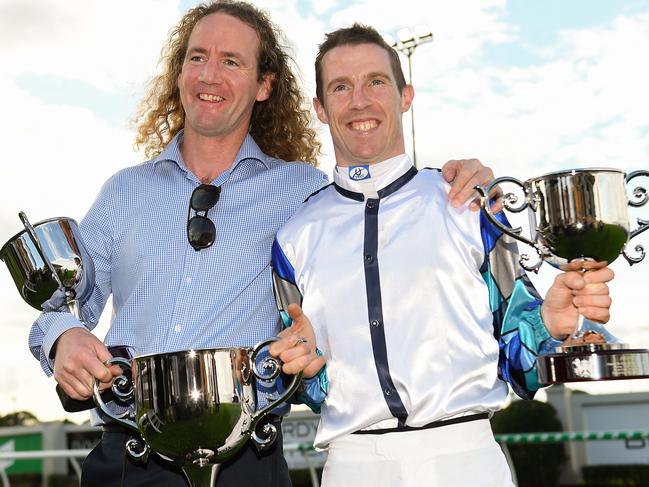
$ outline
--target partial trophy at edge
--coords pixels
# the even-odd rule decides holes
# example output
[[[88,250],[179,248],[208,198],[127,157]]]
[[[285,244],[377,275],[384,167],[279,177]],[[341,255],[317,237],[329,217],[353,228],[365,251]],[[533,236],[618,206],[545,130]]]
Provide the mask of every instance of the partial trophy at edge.
[[[561,270],[579,270],[583,272],[609,265],[622,253],[630,265],[641,262],[645,256],[645,249],[639,244],[630,249],[629,241],[649,228],[649,220],[637,218],[637,228],[631,230],[628,207],[642,208],[649,200],[646,187],[637,186],[627,195],[632,180],[639,177],[649,177],[649,171],[641,170],[625,174],[622,170],[603,168],[585,168],[553,172],[521,182],[513,177],[497,178],[484,187],[476,187],[482,198],[482,210],[491,223],[507,235],[534,248],[539,256],[536,262],[527,254],[521,254],[520,265],[527,271],[537,272],[544,261]],[[574,333],[553,353],[537,357],[539,380],[541,384],[624,379],[649,378],[649,350],[631,347],[627,344],[605,339],[601,333],[590,329],[581,316]],[[531,238],[524,236],[521,227],[511,228],[496,214],[492,211],[490,197],[496,187],[508,183],[518,186],[525,196],[521,200],[515,193],[506,193],[503,198],[504,210],[516,213],[528,210]]]

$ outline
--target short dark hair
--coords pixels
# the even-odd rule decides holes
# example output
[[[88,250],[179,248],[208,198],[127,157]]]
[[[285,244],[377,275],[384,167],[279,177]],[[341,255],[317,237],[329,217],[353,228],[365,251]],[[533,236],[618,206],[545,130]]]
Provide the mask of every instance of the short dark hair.
[[[321,104],[323,100],[322,71],[322,61],[326,53],[337,47],[347,45],[374,44],[384,49],[388,54],[393,74],[400,94],[406,84],[405,78],[397,52],[389,45],[385,41],[378,31],[372,27],[358,23],[354,23],[351,27],[342,28],[327,34],[326,34],[324,43],[320,44],[318,54],[315,61],[316,89],[316,95]]]

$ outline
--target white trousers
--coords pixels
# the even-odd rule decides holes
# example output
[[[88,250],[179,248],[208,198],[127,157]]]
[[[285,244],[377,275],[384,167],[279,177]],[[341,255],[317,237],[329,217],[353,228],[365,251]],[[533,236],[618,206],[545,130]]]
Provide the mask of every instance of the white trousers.
[[[322,487],[513,487],[510,470],[500,447],[495,440],[488,419],[429,429],[376,435],[362,434],[352,434],[333,441],[329,446],[327,460],[323,470]]]

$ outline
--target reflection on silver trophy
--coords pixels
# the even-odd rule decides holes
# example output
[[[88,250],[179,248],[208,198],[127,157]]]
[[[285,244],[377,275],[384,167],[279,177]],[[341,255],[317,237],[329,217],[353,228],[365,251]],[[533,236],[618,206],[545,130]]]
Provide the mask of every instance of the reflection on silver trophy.
[[[130,373],[130,378],[124,375],[116,379],[112,388],[115,395],[126,401],[135,399],[135,410],[117,414],[111,411],[101,399],[98,380],[94,387],[94,399],[103,412],[142,437],[129,440],[127,450],[132,457],[145,459],[150,451],[182,467],[192,487],[207,487],[213,484],[219,465],[233,456],[251,438],[260,450],[274,442],[277,432],[275,425],[261,421],[265,415],[290,397],[299,385],[302,373],[296,374],[285,392],[263,408],[257,408],[256,381],[274,381],[280,372],[280,364],[273,358],[268,356],[257,365],[257,356],[262,349],[277,339],[271,338],[251,348],[230,348],[194,350],[138,356],[130,361],[122,358],[113,358],[107,364],[117,364]]]
[[[62,217],[48,219],[31,225],[25,214],[21,211],[20,216],[25,229],[7,241],[0,251],[0,259],[5,262],[21,296],[27,303],[38,310],[42,310],[43,304],[50,299],[55,291],[61,291],[62,303],[67,304],[72,314],[79,319],[77,303],[83,301],[92,290],[94,282],[94,268],[92,260],[88,256],[82,241],[77,223],[73,219]]]
[[[537,272],[544,261],[560,269],[586,271],[612,263],[621,253],[631,265],[642,261],[646,253],[641,244],[629,249],[629,241],[649,228],[649,220],[637,218],[637,228],[631,230],[629,220],[629,206],[638,208],[644,206],[649,199],[646,188],[637,186],[627,195],[632,179],[649,176],[649,171],[636,171],[627,175],[621,170],[593,168],[569,170],[551,173],[522,182],[512,177],[497,178],[485,187],[476,187],[482,198],[482,208],[489,220],[504,233],[533,247],[539,256],[535,262],[526,254],[521,255],[520,264],[525,270]],[[540,383],[547,384],[580,381],[644,378],[649,377],[649,350],[633,349],[623,343],[596,343],[590,339],[590,335],[600,335],[584,329],[582,316],[577,327],[571,338],[553,354],[539,356],[537,360]],[[492,212],[489,196],[496,187],[510,182],[524,191],[522,200],[513,193],[506,193],[503,198],[504,210],[517,213],[527,209],[530,223],[531,238],[523,236],[521,228],[508,228]]]
[[[73,219],[65,217],[51,218],[32,225],[25,214],[20,211],[19,216],[25,228],[6,242],[0,250],[0,259],[5,262],[17,288],[21,296],[27,304],[40,311],[44,310],[46,302],[50,301],[48,310],[58,310],[65,305],[74,316],[81,321],[78,305],[87,299],[92,291],[95,279],[95,271],[92,259],[88,255],[83,243],[78,225]],[[57,392],[66,411],[74,412],[90,408],[84,401],[75,401],[69,398],[57,384]]]

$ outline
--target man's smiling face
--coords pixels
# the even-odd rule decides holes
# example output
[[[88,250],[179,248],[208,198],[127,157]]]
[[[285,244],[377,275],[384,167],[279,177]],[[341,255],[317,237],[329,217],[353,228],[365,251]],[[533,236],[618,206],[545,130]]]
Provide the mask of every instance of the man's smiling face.
[[[181,72],[177,81],[182,104],[185,112],[185,133],[192,132],[206,137],[225,136],[236,134],[243,136],[247,133],[254,104],[269,97],[272,83],[268,77],[259,80],[258,63],[259,39],[255,30],[235,17],[222,13],[215,13],[202,18],[195,26],[188,41],[187,51]]]
[[[405,152],[402,121],[402,115],[410,107],[414,94],[411,86],[406,85],[400,94],[392,71],[388,54],[383,48],[375,44],[365,43],[354,45],[344,45],[333,48],[325,54],[322,60],[322,70],[323,102],[314,99],[314,106],[320,120],[329,126],[334,145],[336,159],[338,166],[346,166],[377,163]]]

